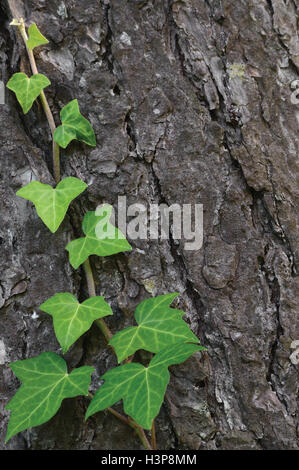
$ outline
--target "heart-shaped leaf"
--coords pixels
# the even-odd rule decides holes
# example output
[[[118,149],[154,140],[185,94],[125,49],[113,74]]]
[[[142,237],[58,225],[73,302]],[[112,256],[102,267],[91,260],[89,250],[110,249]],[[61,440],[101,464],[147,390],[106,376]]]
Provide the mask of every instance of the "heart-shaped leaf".
[[[112,206],[106,206],[106,214],[97,216],[91,211],[86,213],[84,217],[82,227],[83,231],[86,236],[72,241],[66,246],[66,249],[69,253],[70,264],[76,269],[91,255],[106,256],[112,255],[117,253],[131,250],[132,248],[120,230],[110,224],[109,220],[112,210]],[[103,225],[103,220],[105,220],[105,226],[107,230],[104,234],[101,234],[97,226]]]
[[[87,187],[86,183],[75,177],[68,177],[61,180],[54,190],[50,185],[34,181],[17,191],[17,195],[33,202],[35,206],[38,215],[53,234],[57,230],[64,218],[71,201],[84,191]]]
[[[180,363],[184,361],[196,351],[206,349],[198,345],[182,343],[163,350],[152,359],[147,367],[137,363],[131,363],[119,366],[107,372],[100,378],[106,380],[96,393],[87,410],[86,419],[95,413],[113,405],[117,402],[122,399],[124,403],[124,411],[145,429],[150,429],[153,420],[159,412],[168,383],[170,378],[168,368],[171,365]]]
[[[165,348],[179,342],[185,341],[198,342],[198,339],[189,328],[186,322],[182,319],[183,311],[168,307],[179,293],[172,293],[152,298],[146,299],[137,306],[135,313],[135,319],[139,326],[129,327],[115,334],[112,338],[109,343],[114,349],[120,363],[139,349],[144,349],[151,352],[156,353]]]
[[[36,74],[28,78],[26,74],[22,73],[15,73],[10,79],[7,84],[7,88],[15,92],[17,99],[21,106],[25,115],[29,111],[32,105],[35,100],[40,94],[43,89],[51,84],[49,80],[45,75],[41,74]]]
[[[63,108],[60,113],[61,123],[63,124],[56,128],[54,135],[54,139],[62,148],[66,148],[67,146],[72,140],[76,139],[85,143],[91,146],[95,146],[96,142],[95,135],[92,127],[88,120],[81,115],[77,99],[74,99]]]
[[[22,384],[17,392],[7,405],[6,409],[12,412],[9,421],[6,438],[6,442],[14,435],[24,430],[44,423],[54,416],[59,408],[63,399],[80,395],[87,395],[92,373],[94,368],[85,366],[75,369],[68,375],[65,361],[59,356],[52,352],[45,352],[37,357],[29,359],[17,361],[11,364],[10,367],[17,377],[21,380]]]
[[[36,47],[41,45],[48,44],[49,42],[41,33],[37,27],[35,23],[31,24],[28,30],[28,35],[27,46],[29,50],[33,50]]]
[[[83,334],[90,328],[94,320],[113,314],[112,310],[108,303],[105,302],[104,297],[98,296],[92,297],[86,300],[81,305],[71,293],[58,293],[43,303],[40,307],[41,310],[46,312],[52,316],[53,318],[55,334],[62,348],[62,352],[66,353],[71,345]]]

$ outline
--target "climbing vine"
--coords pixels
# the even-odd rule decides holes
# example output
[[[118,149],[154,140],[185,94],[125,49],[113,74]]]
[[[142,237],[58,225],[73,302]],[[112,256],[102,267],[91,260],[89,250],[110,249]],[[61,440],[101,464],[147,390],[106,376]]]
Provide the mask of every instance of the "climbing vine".
[[[69,292],[57,293],[40,305],[40,309],[52,316],[55,334],[64,354],[95,322],[101,330],[121,365],[105,373],[101,378],[104,382],[93,396],[88,392],[94,367],[82,366],[68,373],[66,361],[59,355],[52,352],[44,352],[36,357],[10,363],[10,367],[22,384],[5,408],[11,412],[7,430],[6,442],[19,432],[46,422],[57,412],[63,399],[81,395],[90,396],[91,400],[86,412],[86,419],[100,411],[107,410],[134,429],[146,449],[156,449],[154,421],[161,407],[170,377],[168,367],[183,362],[195,352],[204,349],[182,318],[185,313],[170,306],[178,293],[172,293],[147,299],[137,306],[135,314],[136,325],[112,334],[103,318],[113,314],[111,307],[102,296],[97,296],[89,256],[109,256],[132,249],[122,232],[109,222],[112,206],[106,205],[100,210],[87,212],[83,218],[82,229],[85,236],[71,241],[66,247],[72,267],[77,270],[83,264],[88,286],[89,298],[81,303]],[[56,188],[35,180],[17,191],[16,195],[32,202],[39,217],[52,233],[56,232],[64,219],[71,202],[87,189],[87,184],[76,177],[60,178],[60,148],[64,149],[74,140],[78,140],[89,146],[96,146],[96,137],[89,121],[81,114],[77,98],[71,101],[60,111],[61,125],[56,127],[44,90],[50,83],[49,79],[37,71],[33,49],[48,42],[34,23],[30,26],[27,34],[24,21],[16,19],[11,24],[17,27],[25,43],[32,71],[31,78],[23,73],[15,73],[7,83],[7,87],[14,92],[24,114],[30,110],[35,100],[39,97],[49,123],[53,139],[53,165]],[[141,349],[151,352],[153,356],[147,367],[134,361],[134,353]],[[123,416],[111,407],[122,399],[126,416]],[[152,440],[150,444],[144,430],[151,430]]]

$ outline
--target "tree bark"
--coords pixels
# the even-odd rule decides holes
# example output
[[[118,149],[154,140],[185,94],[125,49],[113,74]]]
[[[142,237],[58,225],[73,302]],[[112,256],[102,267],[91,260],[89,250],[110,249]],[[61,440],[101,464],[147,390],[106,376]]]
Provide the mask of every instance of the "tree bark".
[[[35,50],[38,69],[53,83],[45,90],[57,124],[61,107],[77,97],[82,114],[92,122],[98,143],[95,149],[73,142],[61,157],[62,176],[75,176],[88,183],[88,189],[72,205],[58,233],[52,235],[39,219],[32,204],[14,195],[18,189],[34,179],[54,185],[51,157],[51,134],[39,102],[24,116],[13,94],[6,90],[6,103],[0,106],[1,271],[0,276],[0,449],[141,449],[141,444],[128,427],[103,411],[84,422],[88,398],[66,399],[57,415],[46,424],[16,435],[5,447],[4,440],[9,413],[3,409],[20,384],[7,365],[12,361],[33,357],[44,351],[60,352],[50,317],[37,307],[57,292],[73,292],[81,301],[88,297],[83,269],[71,270],[65,248],[68,241],[80,235],[83,213],[106,201],[117,209],[118,196],[127,196],[127,204],[204,204],[204,236],[202,249],[190,251],[184,249],[185,240],[129,240],[133,247],[131,254],[91,259],[96,278],[97,295],[104,295],[116,313],[108,322],[112,333],[132,324],[135,306],[147,296],[179,291],[177,306],[187,312],[185,318],[208,352],[196,354],[185,363],[171,368],[171,380],[156,426],[158,449],[298,449],[297,443],[299,338],[296,295],[299,289],[297,273],[298,139],[299,108],[293,93],[298,87],[299,52],[296,25],[298,0],[73,0],[66,2],[55,0],[1,0],[0,60],[3,83],[20,70],[30,73],[26,53],[15,28],[8,25],[14,16],[24,16],[27,26],[34,22],[51,43]],[[65,355],[70,368],[85,364],[96,366],[91,392],[97,389],[100,376],[117,363],[95,326]]]

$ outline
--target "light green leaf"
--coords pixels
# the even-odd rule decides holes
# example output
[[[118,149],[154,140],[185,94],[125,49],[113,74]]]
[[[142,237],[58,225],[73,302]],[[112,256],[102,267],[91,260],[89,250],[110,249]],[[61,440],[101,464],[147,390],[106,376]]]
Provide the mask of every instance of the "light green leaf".
[[[62,348],[62,352],[66,353],[72,344],[83,334],[90,328],[94,320],[113,314],[112,310],[108,303],[105,302],[104,297],[98,296],[92,297],[86,300],[81,305],[71,293],[58,293],[43,303],[40,307],[41,310],[46,312],[52,316],[53,318],[55,334]]]
[[[54,190],[50,185],[34,181],[17,191],[17,195],[33,202],[35,206],[38,215],[53,234],[57,230],[64,218],[71,201],[84,191],[87,187],[86,183],[75,177],[67,177],[58,183],[58,184]]]
[[[198,345],[182,343],[163,350],[155,356],[150,362],[147,368],[140,364],[136,363],[131,363],[119,366],[105,373],[101,378],[105,380],[104,384],[97,391],[87,410],[86,419],[95,413],[113,405],[117,402],[122,399],[124,403],[124,411],[145,429],[150,429],[153,420],[159,412],[168,383],[170,378],[168,368],[171,365],[180,363],[184,361],[196,351],[206,349]]]
[[[68,375],[65,361],[59,356],[52,352],[45,352],[37,357],[29,359],[17,361],[11,364],[10,367],[17,377],[21,380],[22,384],[17,392],[7,405],[6,409],[11,411],[6,438],[6,442],[14,435],[24,430],[44,423],[54,416],[59,408],[63,399],[73,397],[80,395],[87,395],[92,373],[94,368],[85,366],[75,369]]]
[[[179,293],[173,293],[147,299],[138,305],[135,312],[135,319],[139,326],[129,327],[115,334],[112,338],[109,343],[114,349],[120,363],[141,348],[151,352],[156,353],[165,348],[179,342],[185,341],[198,342],[198,339],[189,328],[187,324],[182,318],[184,312],[169,307],[172,302]]]
[[[66,148],[69,143],[73,140],[76,139],[77,135],[75,131],[69,127],[62,125],[55,130],[54,139],[61,147]]]
[[[35,100],[40,94],[43,89],[51,84],[49,80],[45,75],[41,74],[36,74],[28,78],[26,74],[22,73],[15,73],[10,79],[7,84],[7,88],[15,92],[17,99],[21,106],[25,115],[29,111],[32,105]]]
[[[72,241],[66,246],[66,249],[69,253],[69,259],[72,266],[76,269],[91,255],[106,256],[112,255],[120,252],[127,251],[132,249],[122,232],[112,225],[110,224],[109,219],[111,214],[112,208],[111,206],[106,206],[106,215],[95,216],[95,212],[87,212],[84,217],[82,227],[83,231],[86,236]],[[103,225],[104,220],[106,229],[105,234],[101,233],[97,226]],[[103,236],[107,234],[107,239]]]
[[[34,23],[32,24],[31,24],[28,30],[28,35],[29,37],[27,41],[27,46],[29,50],[33,50],[35,47],[49,43],[49,42],[41,33],[37,27],[35,23]]]
[[[62,124],[55,130],[54,135],[54,139],[62,148],[66,148],[69,143],[73,140],[76,139],[85,143],[91,146],[96,146],[96,141],[94,132],[92,127],[88,120],[82,116],[79,109],[78,100],[74,99],[64,107],[61,111],[60,116]]]

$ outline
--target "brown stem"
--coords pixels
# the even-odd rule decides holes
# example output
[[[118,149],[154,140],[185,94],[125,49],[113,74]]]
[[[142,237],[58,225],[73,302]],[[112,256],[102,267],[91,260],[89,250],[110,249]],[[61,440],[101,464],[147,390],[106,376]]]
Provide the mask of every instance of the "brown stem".
[[[151,432],[152,442],[152,448],[153,450],[157,450],[156,438],[155,427],[155,423],[153,419],[152,424]]]
[[[119,413],[117,411],[110,407],[106,408],[106,410],[107,410],[116,417],[123,422],[128,425],[130,425],[130,423],[128,419],[129,418],[127,418]]]
[[[124,364],[129,363],[131,363],[132,362],[134,358],[134,354],[130,356],[123,361]]]
[[[53,167],[56,184],[58,184],[60,180],[60,157],[59,146],[54,140],[54,134],[56,127],[54,119],[45,94],[43,89],[40,94],[41,102],[49,124],[51,130],[52,136],[53,162]],[[25,44],[26,48],[32,71],[34,75],[38,74],[38,70],[36,64],[34,56],[33,51],[28,49],[27,43],[28,37],[26,31],[24,20],[20,19],[19,23],[18,28],[23,39]]]
[[[140,425],[130,418],[128,418],[129,424],[136,432],[145,448],[149,450],[153,450],[145,434],[144,430]]]
[[[110,407],[106,408],[107,412],[108,411],[125,424],[129,426],[134,429],[140,439],[142,443],[146,449],[151,450],[153,449],[150,444],[144,432],[143,428],[130,418],[128,418],[124,416],[120,413]],[[91,399],[93,398],[93,395],[90,393],[88,394]]]
[[[115,416],[120,420],[134,429],[141,441],[144,447],[149,450],[153,450],[153,449],[148,440],[142,427],[139,425],[134,421],[130,419],[125,417],[119,413],[115,410],[109,407],[110,408],[107,408],[108,411]]]
[[[109,407],[105,409],[107,410],[116,417],[123,422],[128,425],[130,425],[129,419],[125,417],[115,410]],[[89,391],[88,395],[90,399],[93,399],[94,397],[94,395],[90,392]]]
[[[94,279],[90,263],[89,258],[87,258],[83,265],[86,277],[88,287],[88,291],[91,298],[92,297],[96,296],[96,293]]]

